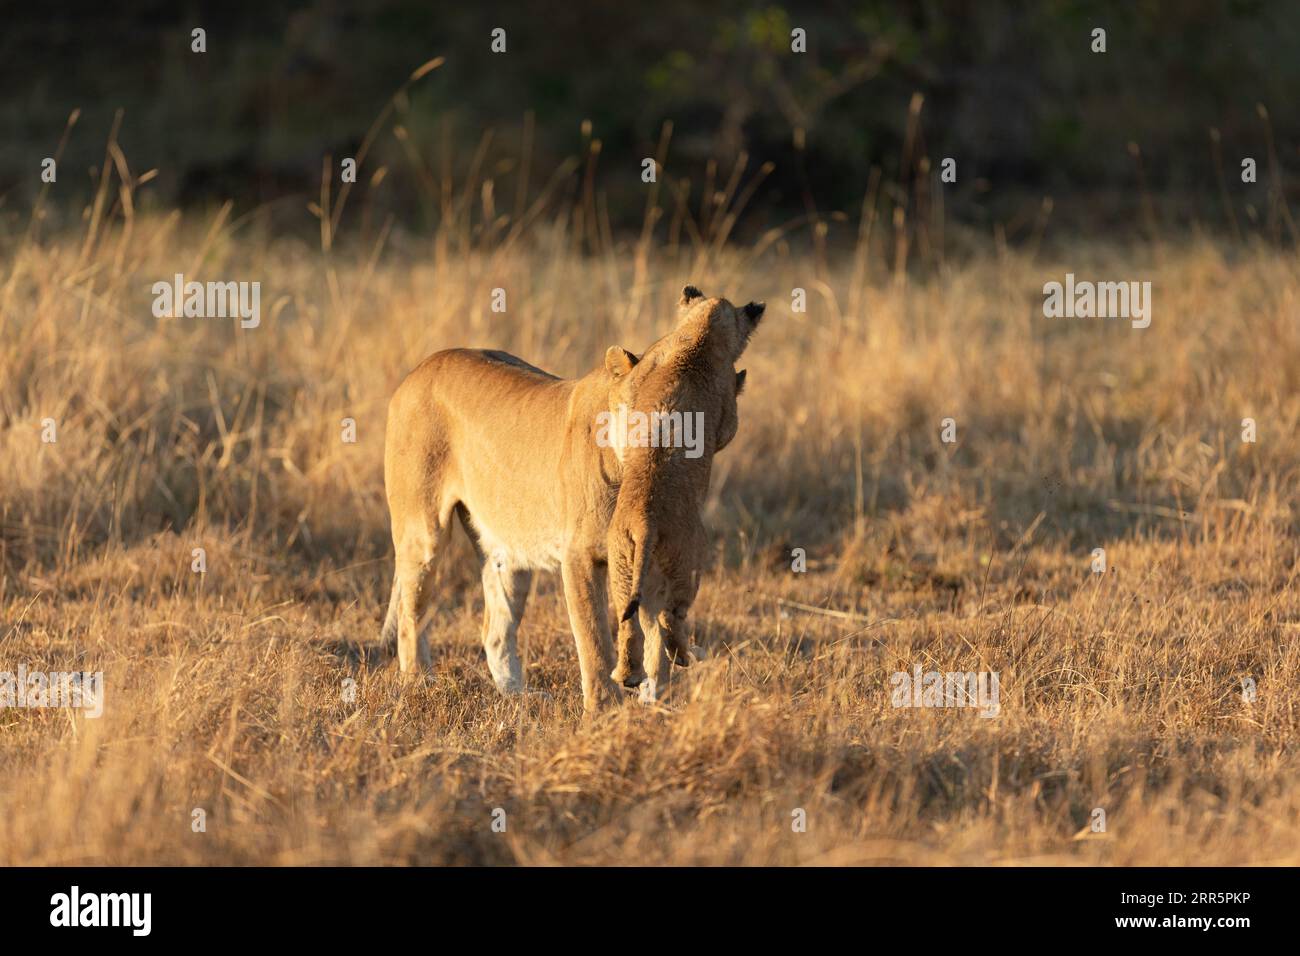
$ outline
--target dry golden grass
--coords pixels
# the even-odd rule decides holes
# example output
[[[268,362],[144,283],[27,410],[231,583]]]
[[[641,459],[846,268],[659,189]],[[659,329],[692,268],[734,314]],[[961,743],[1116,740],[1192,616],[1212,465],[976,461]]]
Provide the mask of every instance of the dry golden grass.
[[[1294,255],[1194,242],[1115,251],[1079,244],[1033,258],[1006,249],[904,280],[845,258],[798,253],[777,240],[757,247],[637,245],[579,257],[561,218],[514,241],[403,238],[325,253],[223,218],[135,217],[128,212],[80,233],[6,245],[0,294],[0,669],[104,670],[107,707],[98,721],[54,709],[0,710],[0,864],[926,863],[1300,864],[1300,678],[1296,500],[1300,484],[1300,280]],[[564,376],[593,368],[609,343],[641,349],[665,330],[684,282],[742,301],[765,297],[769,312],[743,363],[750,369],[737,441],[718,458],[709,517],[719,552],[693,616],[713,658],[678,677],[670,707],[628,706],[584,723],[573,644],[556,579],[539,576],[520,635],[528,682],[554,701],[499,699],[477,643],[481,597],[464,540],[446,567],[433,612],[434,678],[403,690],[394,659],[374,648],[391,572],[381,468],[385,401],[403,374],[431,350],[456,345],[501,347]],[[1154,324],[1043,318],[1041,284],[1065,274],[1154,282]],[[261,280],[264,320],[255,330],[224,320],[152,318],[150,284],[180,271],[189,279]],[[891,708],[889,675],[917,664],[927,670],[998,671],[1003,713]],[[1107,810],[1108,833],[1082,836],[1095,806]],[[1092,548],[1105,547],[1111,571],[1090,574]],[[508,313],[489,312],[491,288],[507,289]],[[808,289],[809,312],[791,313],[791,288]],[[944,417],[957,419],[959,443],[939,442]],[[1258,420],[1258,444],[1240,442],[1244,416]],[[190,571],[192,547],[207,549],[207,574]],[[358,443],[341,442],[342,418],[356,418]],[[43,418],[57,420],[57,444],[40,442]],[[807,549],[808,572],[791,572],[793,547]],[[807,833],[791,832],[793,809],[807,811]],[[207,832],[191,832],[192,809],[206,810]],[[1241,678],[1256,681],[1258,700],[1243,700]],[[490,828],[496,807],[507,812],[505,834]]]

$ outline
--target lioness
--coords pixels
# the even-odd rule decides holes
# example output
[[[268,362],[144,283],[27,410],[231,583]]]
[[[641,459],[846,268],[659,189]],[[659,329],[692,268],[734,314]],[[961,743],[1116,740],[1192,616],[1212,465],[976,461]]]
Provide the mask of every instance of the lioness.
[[[710,547],[701,516],[707,493],[713,455],[732,440],[738,428],[737,400],[746,376],[732,367],[765,311],[762,303],[751,303],[737,311],[725,300],[705,298],[694,286],[684,288],[678,326],[636,361],[630,356],[610,355],[619,401],[643,417],[637,421],[648,426],[638,442],[626,435],[618,448],[623,478],[608,535],[609,572],[615,608],[619,616],[618,660],[613,679],[634,688],[650,677],[645,696],[653,698],[668,676],[667,650],[675,663],[688,667],[691,657],[683,624],[696,595]],[[694,446],[668,440],[673,426],[688,434],[695,419],[703,440]],[[658,634],[645,654],[643,632]],[[643,667],[648,657],[650,674]]]
[[[623,402],[636,356],[612,346],[603,366],[576,380],[562,380],[502,351],[454,349],[433,354],[406,377],[390,400],[385,449],[385,482],[397,565],[382,637],[387,643],[396,638],[401,671],[430,666],[429,646],[419,626],[429,604],[435,558],[447,539],[455,512],[472,540],[481,563],[485,602],[482,637],[494,682],[503,695],[524,691],[516,637],[534,570],[559,568],[581,669],[584,710],[590,712],[622,694],[610,675],[614,663],[606,591],[607,531],[616,506],[623,470],[616,442],[596,440],[606,415]],[[719,323],[731,323],[741,348],[762,311],[738,310],[722,299],[706,300]],[[650,388],[673,389],[675,382],[666,374],[638,390],[638,402],[653,403]],[[649,646],[663,643],[655,621],[645,622]],[[683,299],[704,298],[690,286]],[[732,365],[726,361],[727,376],[734,381]]]

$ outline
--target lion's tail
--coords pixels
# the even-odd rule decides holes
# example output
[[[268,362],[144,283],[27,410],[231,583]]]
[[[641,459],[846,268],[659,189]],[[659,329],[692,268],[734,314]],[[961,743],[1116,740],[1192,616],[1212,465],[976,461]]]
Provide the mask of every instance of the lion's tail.
[[[637,613],[642,597],[642,591],[648,569],[649,559],[654,547],[655,530],[651,520],[643,517],[629,528],[627,533],[632,545],[631,571],[630,576],[632,588],[630,600],[621,615],[621,621],[627,622]]]

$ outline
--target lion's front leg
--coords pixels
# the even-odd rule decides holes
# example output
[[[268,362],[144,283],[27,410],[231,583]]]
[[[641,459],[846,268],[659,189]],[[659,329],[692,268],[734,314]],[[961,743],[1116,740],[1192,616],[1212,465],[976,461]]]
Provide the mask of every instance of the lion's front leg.
[[[683,602],[668,608],[653,602],[648,606],[644,603],[640,610],[640,622],[645,635],[643,658],[648,677],[641,685],[640,699],[644,702],[656,702],[664,699],[668,693],[674,664],[685,668],[698,658],[690,650],[687,618],[690,605]]]
[[[618,662],[611,676],[614,681],[628,688],[637,688],[647,677],[643,664],[644,652],[644,636],[637,615],[619,623],[618,634]]]
[[[606,566],[587,551],[571,551],[564,556],[561,567],[566,603],[577,648],[583,688],[584,712],[591,713],[603,706],[620,700],[620,691],[608,675],[613,665],[614,650],[608,620]]]
[[[643,633],[635,610],[631,616],[619,622],[617,646],[618,662],[610,676],[617,683],[629,688],[635,688],[643,682],[646,676],[643,664]],[[617,617],[618,609],[627,607],[631,599],[633,588],[626,573],[619,573],[626,565],[618,561],[616,552],[611,548],[609,566],[610,570],[609,581]]]
[[[639,612],[640,623],[644,636],[643,660],[647,678],[640,684],[640,700],[644,703],[652,703],[664,699],[668,692],[671,678],[672,664],[669,656],[673,641],[660,621],[668,615],[653,604],[648,605],[643,604]]]

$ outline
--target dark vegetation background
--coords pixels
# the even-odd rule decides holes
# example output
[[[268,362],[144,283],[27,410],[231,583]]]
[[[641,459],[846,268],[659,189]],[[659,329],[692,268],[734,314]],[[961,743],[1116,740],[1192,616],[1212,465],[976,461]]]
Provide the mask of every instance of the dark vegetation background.
[[[589,0],[524,4],[383,0],[358,4],[321,0],[302,4],[158,2],[73,6],[5,2],[0,44],[0,214],[24,217],[39,186],[40,160],[53,153],[71,110],[83,111],[60,169],[82,179],[89,197],[115,111],[124,110],[118,139],[134,171],[159,170],[141,203],[199,205],[233,198],[238,213],[268,202],[285,223],[312,228],[300,204],[318,195],[323,158],[353,155],[369,126],[415,67],[439,55],[447,62],[401,97],[391,120],[402,132],[381,134],[359,177],[387,165],[394,171],[374,201],[407,228],[433,228],[442,212],[436,199],[443,177],[492,179],[497,207],[510,212],[525,171],[534,190],[572,157],[568,188],[579,190],[598,138],[598,180],[613,227],[639,227],[646,204],[639,161],[656,154],[666,120],[674,124],[665,171],[672,181],[690,180],[697,200],[714,160],[719,187],[747,151],[747,174],[774,163],[737,231],[742,234],[801,214],[856,213],[876,165],[888,185],[910,195],[909,183],[946,155],[958,159],[959,182],[944,189],[947,217],[977,226],[1007,223],[1012,241],[1046,195],[1053,197],[1055,226],[1140,228],[1145,201],[1168,223],[1231,227],[1227,204],[1272,239],[1291,240],[1275,207],[1286,188],[1273,172],[1300,160],[1300,4],[1225,0],[1181,2],[832,2],[809,4],[656,0],[650,5]],[[1241,156],[1256,158],[1262,187],[1247,196],[1239,179]],[[498,25],[508,32],[508,53],[492,54],[488,35]],[[808,53],[790,54],[790,29],[807,29]],[[207,53],[190,53],[190,29],[207,29]],[[1091,29],[1107,29],[1108,53],[1090,53]],[[909,106],[917,92],[925,98],[909,145]],[[1210,130],[1220,131],[1222,163],[1217,165]]]

